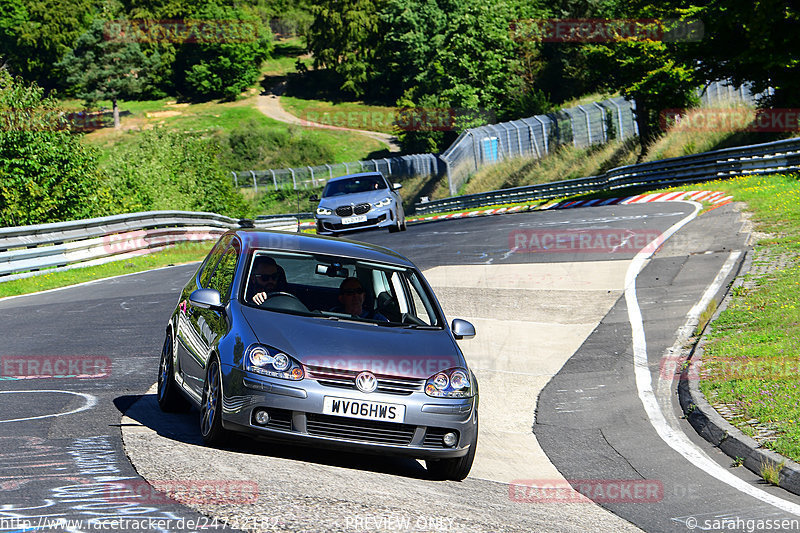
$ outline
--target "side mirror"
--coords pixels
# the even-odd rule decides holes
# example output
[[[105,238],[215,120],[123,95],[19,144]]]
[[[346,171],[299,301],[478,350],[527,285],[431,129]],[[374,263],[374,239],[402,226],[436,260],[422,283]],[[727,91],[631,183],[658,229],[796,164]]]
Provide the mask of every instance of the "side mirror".
[[[402,188],[402,184],[400,183],[393,183],[392,185],[392,189],[395,190],[401,189]]]
[[[319,199],[317,195],[312,195],[309,197],[309,201],[314,202],[319,202]]]
[[[213,289],[197,289],[190,294],[189,298],[189,302],[193,305],[204,309],[221,310],[223,309],[219,292]]]
[[[474,326],[469,322],[465,320],[459,319],[454,319],[451,325],[451,329],[454,335],[457,340],[473,338],[476,334]]]

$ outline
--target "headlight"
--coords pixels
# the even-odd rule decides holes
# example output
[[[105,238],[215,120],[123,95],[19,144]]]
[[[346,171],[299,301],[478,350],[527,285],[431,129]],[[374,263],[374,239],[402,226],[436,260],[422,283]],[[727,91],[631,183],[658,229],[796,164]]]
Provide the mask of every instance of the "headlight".
[[[378,202],[372,203],[373,207],[378,208],[390,205],[392,201],[391,198],[387,197]]]
[[[300,380],[304,378],[304,371],[302,365],[284,353],[273,348],[264,345],[254,344],[248,348],[246,357],[245,370],[255,373],[272,377],[291,380]]]
[[[316,214],[319,215],[330,215],[332,214],[332,210],[327,208],[322,207],[318,207],[316,210]]]
[[[428,379],[426,383],[425,390],[426,394],[433,397],[450,398],[468,398],[474,396],[474,392],[471,386],[468,370],[461,368],[454,368],[439,372]]]

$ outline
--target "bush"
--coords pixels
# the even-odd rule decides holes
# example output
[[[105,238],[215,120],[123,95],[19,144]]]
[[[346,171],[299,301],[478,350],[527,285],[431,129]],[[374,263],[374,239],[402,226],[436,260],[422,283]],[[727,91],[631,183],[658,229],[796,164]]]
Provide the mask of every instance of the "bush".
[[[284,127],[272,128],[252,119],[234,129],[226,136],[221,137],[220,142],[224,148],[221,158],[225,168],[240,170],[260,170],[272,168],[283,168],[323,164],[335,160],[335,154],[329,146],[322,144],[300,128],[289,126],[288,130]]]
[[[230,173],[223,169],[218,159],[220,148],[216,142],[196,134],[186,134],[158,128],[141,133],[134,142],[111,155],[105,166],[109,177],[108,186],[114,193],[117,212],[129,212],[155,210],[180,210],[207,211],[238,217],[246,214],[247,209],[241,196],[233,187]]]
[[[9,226],[65,221],[93,216],[100,209],[98,197],[100,179],[95,152],[80,143],[80,137],[68,131],[56,102],[52,97],[44,98],[42,89],[35,84],[28,85],[19,78],[15,79],[0,69],[0,225]]]
[[[226,28],[232,28],[221,36],[219,42],[191,43],[183,44],[177,54],[174,72],[176,79],[176,86],[187,96],[198,99],[219,98],[233,100],[259,80],[261,63],[268,58],[273,48],[272,34],[258,18],[239,9],[212,4],[206,4],[190,17],[198,20],[225,21],[231,22]]]

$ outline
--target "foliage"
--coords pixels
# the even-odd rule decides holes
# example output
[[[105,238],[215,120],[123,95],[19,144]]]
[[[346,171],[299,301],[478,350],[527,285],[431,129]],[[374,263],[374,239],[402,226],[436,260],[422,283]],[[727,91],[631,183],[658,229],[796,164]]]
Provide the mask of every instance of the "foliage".
[[[380,39],[379,28],[379,4],[383,0],[321,0],[311,7],[314,18],[308,32],[309,50],[314,54],[314,67],[331,69],[341,77],[341,90],[360,96],[364,93],[365,85],[370,79],[375,50]]]
[[[48,90],[62,86],[55,65],[66,54],[80,34],[88,27],[91,21],[94,1],[88,0],[45,0],[34,2],[27,0],[0,0],[0,64],[6,61],[11,72]]]
[[[68,132],[53,97],[43,97],[43,90],[34,84],[28,86],[21,78],[13,79],[7,72],[0,70],[0,191],[0,225],[9,226],[62,221],[89,217],[98,209],[99,176],[95,152],[80,143],[79,137]]]
[[[730,79],[736,84],[752,82],[755,92],[765,91],[770,86],[775,89],[775,95],[768,103],[777,107],[797,106],[800,101],[800,56],[796,53],[800,46],[800,7],[792,0],[759,0],[752,2],[730,2],[722,0],[712,0],[685,7],[686,15],[703,21],[705,25],[704,39],[688,51],[698,62],[701,79]]]
[[[265,27],[259,18],[243,9],[229,7],[212,3],[207,3],[200,6],[189,15],[193,20],[228,21],[230,30],[223,32],[217,42],[182,43],[177,53],[174,69],[176,87],[185,95],[194,99],[220,98],[232,100],[258,81],[261,73],[260,67],[262,62],[268,58],[273,48],[272,35],[269,29]]]
[[[216,142],[196,134],[186,134],[161,128],[157,128],[140,133],[134,142],[112,153],[105,165],[109,178],[108,187],[115,192],[115,211],[120,212],[131,212],[153,210],[180,210],[207,211],[234,216],[241,216],[245,209],[242,198],[232,187],[230,173],[223,169],[217,157],[221,149]]]
[[[141,94],[148,72],[160,62],[159,56],[145,57],[137,42],[129,42],[122,39],[106,38],[105,31],[107,22],[101,19],[96,19],[85,33],[79,37],[73,50],[69,51],[57,66],[65,71],[67,82],[76,89],[76,95],[91,104],[106,99],[111,100],[114,106],[115,126],[119,125],[117,106],[117,100],[121,98],[133,98]]]
[[[282,128],[271,128],[257,121],[251,120],[232,130],[222,141],[223,150],[222,159],[224,167],[237,170],[252,169],[281,168],[315,165],[334,160],[335,156],[330,146],[310,137],[302,130],[296,127]]]

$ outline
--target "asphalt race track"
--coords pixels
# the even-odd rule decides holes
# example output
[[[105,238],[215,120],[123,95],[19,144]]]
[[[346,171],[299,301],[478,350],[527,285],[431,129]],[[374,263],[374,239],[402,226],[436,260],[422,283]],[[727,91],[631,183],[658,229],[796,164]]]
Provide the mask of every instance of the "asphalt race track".
[[[733,277],[746,247],[737,210],[730,204],[688,220],[696,207],[687,203],[657,203],[539,212],[418,224],[404,233],[364,232],[350,237],[397,249],[445,286],[432,282],[450,318],[478,316],[478,350],[462,344],[469,361],[481,369],[481,431],[489,413],[496,419],[478,443],[483,460],[464,483],[430,481],[418,462],[249,443],[239,439],[223,451],[202,447],[197,430],[197,413],[166,416],[155,410],[152,392],[166,322],[180,288],[197,265],[178,266],[29,296],[0,300],[3,345],[0,363],[0,531],[42,530],[58,521],[82,520],[50,531],[92,531],[86,519],[119,520],[118,531],[195,531],[222,527],[214,517],[233,517],[235,529],[276,531],[636,531],[713,531],[800,530],[800,498],[764,484],[699,438],[676,410],[675,388],[664,358],[688,314],[727,263]],[[515,341],[515,331],[497,329],[517,317],[502,314],[501,305],[514,309],[513,287],[545,283],[516,309],[535,327],[558,313],[557,337],[574,353],[535,381],[541,396],[502,411],[502,397],[483,397],[484,384],[508,373],[509,394],[525,393],[508,368],[480,358],[482,324],[507,336],[506,349],[518,351],[504,365],[538,349],[535,340]],[[234,480],[254,494],[222,502],[188,498],[185,506],[146,490],[139,473],[152,480],[179,480],[186,485]],[[602,239],[623,230],[645,242],[683,220],[688,221],[642,267],[633,286],[615,282],[605,291],[581,282],[610,264],[608,279],[635,275],[639,248]],[[594,503],[574,497],[575,491],[536,492],[531,488],[559,474],[581,492],[604,490]],[[484,273],[484,285],[446,284],[454,272]],[[514,482],[502,470],[520,456],[533,466]],[[502,433],[531,448],[504,455]],[[569,240],[572,231],[591,234],[591,241]],[[59,364],[75,377],[30,377],[58,374]],[[496,273],[536,272],[530,279]],[[569,242],[551,240],[559,231]],[[506,420],[524,422],[509,428],[503,425]],[[622,496],[608,490],[624,485]],[[570,330],[581,335],[568,343]]]

